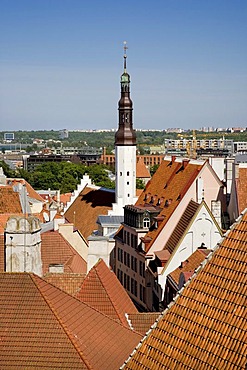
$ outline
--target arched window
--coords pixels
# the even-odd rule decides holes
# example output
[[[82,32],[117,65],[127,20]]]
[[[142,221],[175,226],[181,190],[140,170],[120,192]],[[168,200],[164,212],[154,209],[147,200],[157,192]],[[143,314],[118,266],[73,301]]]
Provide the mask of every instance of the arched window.
[[[150,226],[150,219],[147,217],[146,216],[143,220],[143,228],[149,228]]]

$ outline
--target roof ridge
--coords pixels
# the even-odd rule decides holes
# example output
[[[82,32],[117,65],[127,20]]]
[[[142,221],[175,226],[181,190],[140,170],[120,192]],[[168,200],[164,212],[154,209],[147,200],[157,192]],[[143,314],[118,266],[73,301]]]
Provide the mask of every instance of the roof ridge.
[[[83,258],[78,252],[69,242],[58,230],[54,231],[60,236],[67,245],[73,254],[71,257],[70,255],[66,261],[66,263],[69,263],[70,259],[72,261],[76,255],[77,256],[78,256],[86,262]]]
[[[40,289],[37,282],[36,283],[36,279],[40,280],[46,284],[48,285],[51,283],[49,283],[42,279],[38,276],[32,273],[28,273],[28,275],[31,278],[37,289],[54,315],[56,319],[59,323],[60,324],[62,329],[76,350],[76,351],[84,362],[87,367],[89,370],[93,370],[93,368],[89,362],[85,357],[85,355],[74,341],[72,335],[69,335],[70,330],[67,328],[66,324],[62,321],[54,308],[52,304],[46,296],[42,289]],[[53,287],[60,290],[63,293],[69,295],[72,299],[75,298],[62,290],[63,289],[58,288],[52,284],[51,284]]]
[[[98,266],[98,263],[92,267],[95,269],[96,273],[100,280],[100,282],[113,306],[114,310],[119,318],[121,322],[122,325],[123,323],[123,322],[120,314],[117,308],[116,309],[115,303],[108,291],[107,289],[106,291],[104,284],[103,286],[102,280],[98,272],[96,267]],[[104,262],[102,258],[101,261],[98,262],[100,263]],[[110,274],[111,272],[109,268],[107,268],[109,272]],[[115,274],[112,275],[115,277]]]

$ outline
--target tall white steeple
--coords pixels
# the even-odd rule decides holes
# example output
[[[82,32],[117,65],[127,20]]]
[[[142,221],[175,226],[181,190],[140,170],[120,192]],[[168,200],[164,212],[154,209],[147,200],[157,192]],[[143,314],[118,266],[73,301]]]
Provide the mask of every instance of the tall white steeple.
[[[133,204],[137,201],[136,194],[136,134],[133,128],[133,123],[132,119],[133,115],[133,104],[130,98],[130,76],[127,72],[127,53],[126,55],[127,47],[126,42],[124,42],[124,71],[121,77],[120,84],[121,82],[121,97],[118,104],[119,118],[119,124],[118,129],[115,135],[115,173],[116,177],[115,198],[115,204],[113,204],[113,210],[108,213],[113,214],[123,215],[124,211],[123,207],[128,204]]]

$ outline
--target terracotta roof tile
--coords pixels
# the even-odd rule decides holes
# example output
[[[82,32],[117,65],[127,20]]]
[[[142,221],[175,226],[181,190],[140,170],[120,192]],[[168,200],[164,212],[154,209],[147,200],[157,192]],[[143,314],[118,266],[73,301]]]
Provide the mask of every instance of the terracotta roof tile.
[[[246,355],[247,337],[246,333],[247,321],[247,303],[246,299],[247,293],[246,275],[247,267],[247,211],[243,216],[226,235],[220,244],[210,256],[207,262],[198,271],[187,286],[180,291],[175,300],[162,315],[157,324],[132,354],[130,359],[124,369],[130,369],[195,369],[226,369],[237,370],[246,368]]]
[[[97,221],[99,215],[107,215],[108,211],[112,208],[112,204],[115,200],[115,196],[114,192],[108,191],[101,189],[94,189],[89,187],[85,187],[77,198],[65,213],[65,217],[69,222],[74,223],[75,227],[80,231],[85,238],[88,238],[97,227],[96,221]]]
[[[69,273],[86,273],[86,263],[82,257],[78,253],[61,234],[57,231],[49,231],[41,234],[42,243],[41,246],[41,255],[44,275],[48,273],[50,265],[64,265],[64,272]]]
[[[70,201],[72,194],[73,193],[64,193],[66,194],[61,194],[60,197],[60,202],[64,204],[65,205]],[[55,197],[55,200],[57,200],[57,197]]]
[[[1,336],[0,369],[7,369],[70,369],[89,369],[98,370],[107,369],[111,370],[119,368],[124,359],[141,338],[141,336],[76,299],[57,288],[49,284],[37,276],[29,274],[3,273],[0,276],[1,318]]]
[[[151,176],[149,171],[144,162],[143,158],[140,157],[137,161],[136,166],[136,177],[139,178],[150,178]]]
[[[192,219],[199,207],[199,204],[191,200],[187,206],[179,221],[173,231],[166,244],[164,248],[167,249],[172,255],[172,253],[176,247],[181,238],[184,234]]]
[[[77,298],[95,308],[101,312],[120,322],[124,325],[130,327],[126,318],[126,313],[136,313],[138,312],[136,308],[125,290],[117,278],[113,271],[110,270],[101,258],[90,271],[82,284],[80,291],[76,295]]]
[[[5,257],[5,250],[4,239],[4,235],[2,234],[0,234],[0,272],[4,272],[5,268],[5,261],[4,263]]]
[[[238,180],[236,181],[237,187],[237,194],[239,213],[241,213],[247,206],[247,167],[242,167],[244,168],[239,167],[238,174]]]
[[[151,238],[150,243],[146,245],[146,252],[150,249],[154,241],[179,203],[182,198],[193,182],[202,168],[203,164],[196,164],[188,162],[185,167],[183,163],[163,160],[159,167],[136,202],[136,207],[147,207],[151,205],[159,211],[159,216],[163,216],[163,220],[157,229],[150,230],[146,235],[146,236]]]
[[[176,269],[167,276],[170,276],[174,282],[178,285],[179,283],[179,278],[181,273],[193,272],[194,274],[195,269],[199,267],[199,266],[212,251],[213,250],[208,249],[198,248],[193,254]]]
[[[73,296],[80,290],[82,283],[86,277],[86,273],[82,274],[70,273],[48,273],[43,277],[45,281],[61,289],[67,293]]]
[[[14,190],[9,186],[0,186],[0,214],[7,213],[11,213],[15,214],[18,213],[22,213],[22,209],[18,192],[14,192]]]
[[[136,331],[143,335],[147,332],[161,314],[160,312],[146,312],[144,313],[128,314],[128,319],[130,323],[130,326]]]
[[[22,179],[7,179],[8,183],[12,185],[10,186],[14,186],[18,184],[19,183],[23,185],[25,184],[27,192],[27,195],[31,198],[35,199],[39,201],[44,202],[44,200],[33,188],[26,180]]]

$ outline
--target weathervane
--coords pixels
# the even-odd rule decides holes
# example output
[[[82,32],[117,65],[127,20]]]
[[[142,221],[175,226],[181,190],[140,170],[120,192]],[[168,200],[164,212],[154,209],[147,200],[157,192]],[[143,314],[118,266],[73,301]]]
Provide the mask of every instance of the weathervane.
[[[126,66],[127,52],[128,47],[127,46],[127,41],[125,41],[123,42],[124,46],[124,70],[126,73]]]

